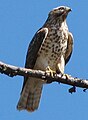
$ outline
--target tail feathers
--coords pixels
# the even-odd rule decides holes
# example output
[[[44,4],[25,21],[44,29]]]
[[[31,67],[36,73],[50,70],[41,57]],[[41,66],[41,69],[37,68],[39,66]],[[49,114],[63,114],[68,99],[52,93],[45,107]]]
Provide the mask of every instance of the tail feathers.
[[[27,81],[22,92],[20,99],[18,103],[17,108],[19,110],[25,109],[30,112],[32,112],[38,108],[41,95],[43,84],[44,83],[42,83],[38,80],[30,79],[32,80],[27,80]]]

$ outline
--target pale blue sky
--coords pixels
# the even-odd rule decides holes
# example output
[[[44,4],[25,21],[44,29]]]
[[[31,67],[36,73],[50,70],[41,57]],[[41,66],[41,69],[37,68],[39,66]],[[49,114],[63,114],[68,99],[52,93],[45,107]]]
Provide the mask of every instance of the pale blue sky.
[[[69,25],[69,30],[73,33],[74,37],[74,50],[70,61],[66,67],[65,72],[70,74],[76,77],[84,78],[88,78],[88,24],[88,0],[83,1],[83,0],[78,1],[76,0],[43,0],[45,1],[39,0],[0,0],[0,60],[6,63],[14,65],[23,67],[25,62],[25,58],[28,45],[28,44],[32,38],[35,32],[42,26],[46,19],[49,11],[54,8],[59,6],[62,5],[68,6],[72,8],[72,12],[69,15],[67,19],[68,27]],[[0,120],[54,120],[87,120],[88,118],[88,91],[85,93],[82,92],[82,89],[77,88],[77,92],[73,94],[72,95],[68,93],[68,90],[71,86],[61,84],[53,83],[49,85],[45,85],[42,94],[42,96],[40,104],[39,109],[33,113],[29,113],[26,111],[20,111],[22,112],[17,111],[16,106],[19,98],[22,85],[23,79],[22,77],[17,77],[11,78],[7,76],[3,75],[0,74]]]

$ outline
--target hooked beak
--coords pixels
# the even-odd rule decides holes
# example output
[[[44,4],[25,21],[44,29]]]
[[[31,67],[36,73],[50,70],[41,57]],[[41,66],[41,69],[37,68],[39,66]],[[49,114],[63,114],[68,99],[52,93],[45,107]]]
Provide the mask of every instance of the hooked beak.
[[[73,10],[71,8],[67,7],[66,8],[67,13],[71,12]]]

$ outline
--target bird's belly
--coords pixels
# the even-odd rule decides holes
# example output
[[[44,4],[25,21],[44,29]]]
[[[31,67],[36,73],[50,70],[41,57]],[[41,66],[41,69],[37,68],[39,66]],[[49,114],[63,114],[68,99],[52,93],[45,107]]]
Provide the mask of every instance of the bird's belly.
[[[35,69],[41,70],[45,71],[48,66],[53,70],[56,71],[56,67],[58,56],[59,55],[54,55],[51,53],[50,53],[46,55],[43,54],[38,57],[37,58],[34,68]]]
[[[34,69],[41,70],[45,71],[47,66],[48,66],[48,62],[47,58],[46,58],[42,56],[38,57],[35,64]]]

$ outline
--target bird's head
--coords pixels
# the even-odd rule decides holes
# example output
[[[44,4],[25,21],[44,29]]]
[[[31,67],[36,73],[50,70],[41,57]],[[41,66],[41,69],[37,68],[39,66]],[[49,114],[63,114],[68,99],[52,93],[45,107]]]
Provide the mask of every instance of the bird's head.
[[[71,10],[72,9],[66,6],[61,6],[56,8],[54,8],[51,12],[50,10],[49,17],[53,18],[51,17],[56,18],[60,19],[65,20],[68,14]]]

